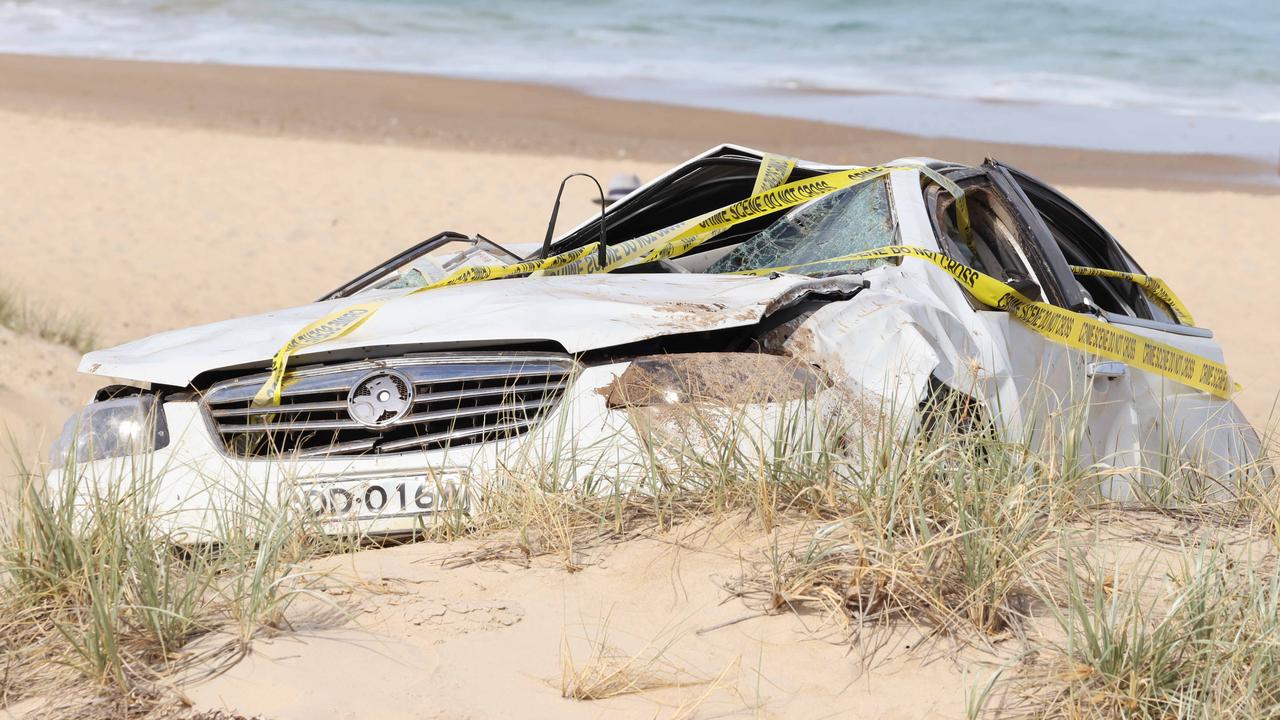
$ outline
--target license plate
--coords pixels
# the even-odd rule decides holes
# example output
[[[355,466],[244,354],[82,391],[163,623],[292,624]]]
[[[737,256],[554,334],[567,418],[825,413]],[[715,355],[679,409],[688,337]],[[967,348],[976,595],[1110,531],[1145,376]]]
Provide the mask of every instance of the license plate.
[[[305,506],[318,517],[328,520],[368,520],[423,515],[469,509],[465,473],[450,471],[428,476],[423,475],[300,483],[300,489]]]

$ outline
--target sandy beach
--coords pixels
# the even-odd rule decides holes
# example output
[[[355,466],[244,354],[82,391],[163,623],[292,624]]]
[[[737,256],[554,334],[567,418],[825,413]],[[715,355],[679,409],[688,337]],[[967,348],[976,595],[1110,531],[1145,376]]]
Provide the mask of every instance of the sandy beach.
[[[903,156],[932,156],[969,162],[993,155],[1056,183],[1114,233],[1148,270],[1166,279],[1222,344],[1248,417],[1264,424],[1280,388],[1280,336],[1271,330],[1280,302],[1272,287],[1280,262],[1268,248],[1280,220],[1280,196],[1237,179],[1261,169],[1248,161],[1215,157],[1134,155],[917,138],[833,125],[594,98],[557,88],[404,75],[0,56],[0,252],[0,284],[28,302],[88,319],[103,347],[167,329],[308,302],[402,248],[443,229],[481,233],[500,242],[539,242],[558,180],[572,170],[606,178],[625,171],[646,179],[714,143],[735,142],[821,161],[871,163]],[[669,716],[703,690],[668,691],[657,700],[630,698],[595,706],[562,701],[546,679],[556,675],[562,631],[578,637],[611,614],[624,644],[637,645],[731,619],[742,607],[725,608],[712,578],[734,573],[743,554],[767,541],[715,530],[688,552],[656,542],[611,551],[582,576],[547,567],[523,575],[476,567],[448,577],[465,589],[445,593],[431,546],[409,546],[355,560],[361,572],[391,588],[367,617],[392,646],[369,649],[364,669],[347,679],[375,690],[385,717],[626,717]],[[713,634],[711,644],[678,646],[685,662],[712,676],[733,668],[707,708],[799,718],[839,710],[886,718],[961,717],[967,676],[956,664],[911,656],[863,674],[842,648],[807,635],[806,617],[763,618]],[[20,453],[31,456],[100,382],[75,375],[76,351],[0,329],[0,422],[16,433]],[[281,684],[334,671],[330,661],[352,652],[338,630],[316,630],[315,655],[278,640],[214,683],[188,691],[200,703],[278,718],[371,716],[335,689],[323,688],[304,703],[262,689],[263,677]],[[484,688],[488,653],[505,658],[495,671],[521,678],[501,699]],[[418,664],[430,682],[420,686],[378,674],[394,657]],[[581,186],[567,198],[560,226],[565,229],[596,210]],[[896,681],[909,667],[913,684],[926,677],[932,688],[924,706]],[[453,709],[425,715],[404,709],[437,694]],[[808,669],[843,664],[847,669],[807,686]],[[664,588],[659,604],[636,601],[656,584]],[[406,600],[404,587],[428,588]]]

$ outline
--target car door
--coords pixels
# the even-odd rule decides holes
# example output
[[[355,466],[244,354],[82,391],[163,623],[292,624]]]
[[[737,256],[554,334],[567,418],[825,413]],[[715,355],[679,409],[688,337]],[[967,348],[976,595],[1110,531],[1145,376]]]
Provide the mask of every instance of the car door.
[[[1122,372],[1102,382],[1096,360],[1086,353],[1048,339],[1013,319],[1008,313],[984,307],[974,307],[992,330],[1002,337],[1006,356],[999,361],[1015,391],[998,399],[1003,406],[994,409],[1006,418],[1006,426],[1027,428],[1030,441],[1056,449],[1063,461],[1084,466],[1107,466],[1114,471],[1100,474],[1103,492],[1115,498],[1130,495],[1131,469],[1140,463],[1137,416],[1133,409],[1134,388],[1129,377]],[[974,171],[953,176],[964,191],[972,228],[971,238],[961,238],[954,221],[954,202],[944,193],[930,191],[930,206],[939,240],[947,254],[1020,290],[1026,296],[1075,311],[1090,309],[1059,252],[1045,252],[1045,240],[1050,236],[1033,207],[1004,170],[989,163]],[[1012,413],[1009,402],[1017,403]]]
[[[1254,456],[1256,437],[1235,404],[1148,370],[1115,362],[1090,362],[1095,403],[1121,399],[1117,395],[1130,399],[1142,467],[1148,470],[1143,480],[1145,492],[1160,493],[1179,486],[1181,492],[1201,490],[1206,493],[1220,489],[1214,483]],[[1096,315],[1110,323],[1165,344],[1223,363],[1223,351],[1208,329],[1183,323],[1171,307],[1128,280],[1073,273],[1072,279]],[[1052,245],[1071,266],[1142,274],[1143,269],[1100,224],[1060,193],[1024,173],[1006,166],[1001,169],[1015,182],[1043,222],[1052,239]]]
[[[1092,465],[1098,477],[1100,493],[1109,498],[1121,501],[1133,499],[1143,491],[1143,418],[1137,407],[1138,385],[1135,378],[1123,364],[1082,351],[1071,349],[1080,390],[1075,397],[1075,406],[1070,409],[1072,432],[1078,434],[1079,457]],[[1054,303],[1066,309],[1109,322],[1110,318],[1101,315],[1094,300],[1071,272],[1070,265],[1056,241],[1057,236],[1038,206],[1025,191],[1021,177],[1014,175],[1012,169],[994,161],[988,161],[987,165],[997,185],[1010,203],[1020,208],[1027,218],[1028,225],[1046,265],[1053,268],[1052,279],[1058,284],[1060,300]]]

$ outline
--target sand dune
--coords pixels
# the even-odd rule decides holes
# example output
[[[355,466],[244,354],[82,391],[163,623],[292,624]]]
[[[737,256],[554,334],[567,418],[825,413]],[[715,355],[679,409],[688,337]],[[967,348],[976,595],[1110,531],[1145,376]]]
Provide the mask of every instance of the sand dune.
[[[1003,652],[960,652],[943,640],[918,653],[898,652],[921,641],[920,633],[870,631],[862,649],[848,647],[846,630],[817,614],[765,614],[758,604],[726,599],[725,587],[761,558],[774,539],[743,527],[738,519],[719,526],[684,527],[673,534],[587,550],[579,556],[584,568],[572,574],[553,558],[445,568],[442,561],[474,549],[476,543],[423,544],[368,551],[334,564],[341,579],[358,578],[376,594],[360,603],[355,621],[336,627],[297,611],[301,624],[298,634],[256,644],[250,657],[212,680],[192,684],[184,690],[199,707],[219,707],[281,720],[325,718],[583,718],[774,717],[803,718],[865,716],[895,720],[962,717],[966,689],[1003,659]],[[563,662],[585,667],[602,643],[623,658],[639,657],[636,670],[664,687],[586,703],[561,698]],[[803,546],[808,537],[785,534],[777,541],[784,550]]]

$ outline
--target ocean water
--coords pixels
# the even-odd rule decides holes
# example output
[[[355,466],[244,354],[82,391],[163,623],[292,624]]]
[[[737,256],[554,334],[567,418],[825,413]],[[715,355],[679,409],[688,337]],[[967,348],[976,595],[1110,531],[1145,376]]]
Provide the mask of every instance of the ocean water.
[[[929,134],[1130,150],[1219,152],[1274,159],[1280,151],[1280,0],[986,0],[946,1],[820,0],[808,3],[651,0],[446,2],[439,0],[0,0],[0,51],[46,54],[292,66],[360,68],[550,82],[602,94],[733,108]]]

